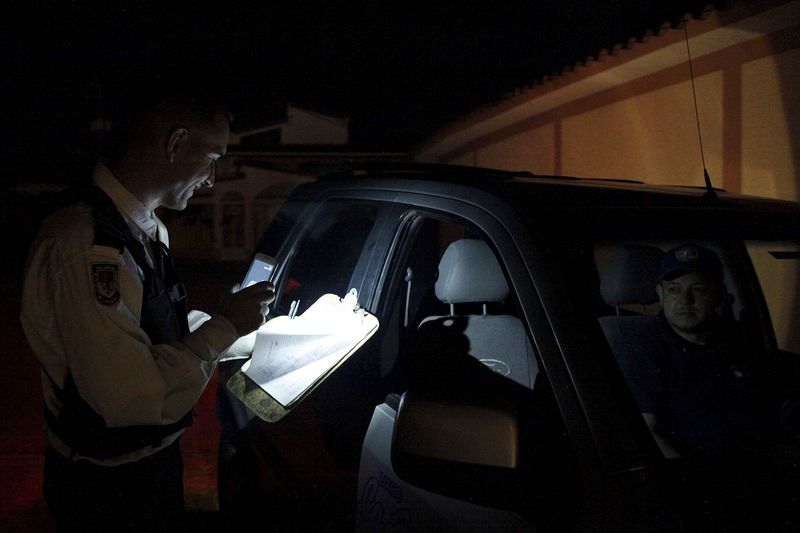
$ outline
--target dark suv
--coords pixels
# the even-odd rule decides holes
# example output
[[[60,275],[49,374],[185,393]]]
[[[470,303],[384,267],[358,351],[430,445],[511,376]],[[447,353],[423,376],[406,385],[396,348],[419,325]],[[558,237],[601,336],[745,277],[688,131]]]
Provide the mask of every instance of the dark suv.
[[[739,196],[703,188],[656,187],[630,181],[574,179],[468,168],[394,164],[373,166],[325,177],[296,189],[261,240],[257,250],[278,257],[277,296],[270,316],[284,315],[299,300],[298,314],[326,292],[342,296],[357,288],[359,303],[381,321],[376,334],[285,418],[275,424],[264,423],[226,391],[223,383],[239,367],[233,362],[221,368],[220,408],[223,436],[220,451],[220,501],[230,520],[290,531],[380,531],[674,530],[798,529],[800,482],[796,413],[798,397],[800,208],[796,203]],[[624,365],[626,336],[659,315],[655,270],[664,251],[686,243],[715,251],[723,266],[726,296],[716,315],[749,340],[755,362],[770,361],[779,406],[756,421],[762,429],[781,419],[780,430],[756,432],[760,452],[663,454],[637,404]]]

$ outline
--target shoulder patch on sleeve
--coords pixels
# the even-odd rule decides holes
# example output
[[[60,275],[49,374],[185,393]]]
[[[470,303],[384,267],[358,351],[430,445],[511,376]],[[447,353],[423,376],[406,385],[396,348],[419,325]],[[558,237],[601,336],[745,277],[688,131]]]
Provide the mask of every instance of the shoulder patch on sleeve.
[[[101,304],[108,305],[116,304],[120,299],[119,265],[111,263],[92,263],[92,276],[96,298]]]

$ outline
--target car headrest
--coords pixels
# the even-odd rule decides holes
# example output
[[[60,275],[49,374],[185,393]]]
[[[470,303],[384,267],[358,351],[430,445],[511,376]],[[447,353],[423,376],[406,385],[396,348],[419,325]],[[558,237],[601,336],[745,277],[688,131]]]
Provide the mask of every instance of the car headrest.
[[[651,304],[658,300],[655,288],[657,281],[657,269],[664,254],[660,249],[653,246],[643,245],[626,245],[618,248],[611,258],[601,276],[600,283],[600,288],[603,299],[608,305],[631,304]]]
[[[439,275],[435,285],[435,293],[438,299],[444,303],[450,304],[461,303],[477,303],[500,302],[504,300],[508,294],[509,290],[506,280],[493,252],[484,241],[472,239],[461,239],[450,244],[441,258],[438,269]]]

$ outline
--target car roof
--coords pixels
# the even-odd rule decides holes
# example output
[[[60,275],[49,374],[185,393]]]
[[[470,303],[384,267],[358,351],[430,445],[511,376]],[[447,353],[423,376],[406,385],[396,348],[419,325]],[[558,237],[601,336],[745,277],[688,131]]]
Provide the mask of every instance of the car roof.
[[[564,176],[545,176],[523,171],[504,171],[475,167],[388,162],[363,164],[320,177],[315,184],[308,185],[311,189],[350,188],[387,190],[461,196],[482,191],[501,198],[518,207],[546,209],[587,208],[649,208],[734,209],[767,211],[800,214],[800,203],[731,193],[715,188],[712,193],[704,187],[655,185],[629,179],[583,178]]]

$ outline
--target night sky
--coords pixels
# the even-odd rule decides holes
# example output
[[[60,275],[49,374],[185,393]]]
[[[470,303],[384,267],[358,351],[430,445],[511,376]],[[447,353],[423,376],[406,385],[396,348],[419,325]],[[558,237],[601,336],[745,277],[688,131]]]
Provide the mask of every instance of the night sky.
[[[7,112],[3,134],[6,166],[4,184],[42,179],[56,181],[87,155],[88,124],[100,100],[105,108],[113,106],[114,95],[137,78],[159,72],[179,73],[188,79],[213,80],[224,86],[239,125],[256,125],[282,103],[291,102],[351,118],[351,137],[354,147],[378,150],[404,150],[423,140],[444,123],[601,50],[659,28],[664,21],[677,22],[685,12],[698,14],[708,1],[650,0],[534,2],[328,2],[281,1],[171,4],[167,2],[59,2],[60,7],[41,10],[4,6],[2,69],[0,87]]]

